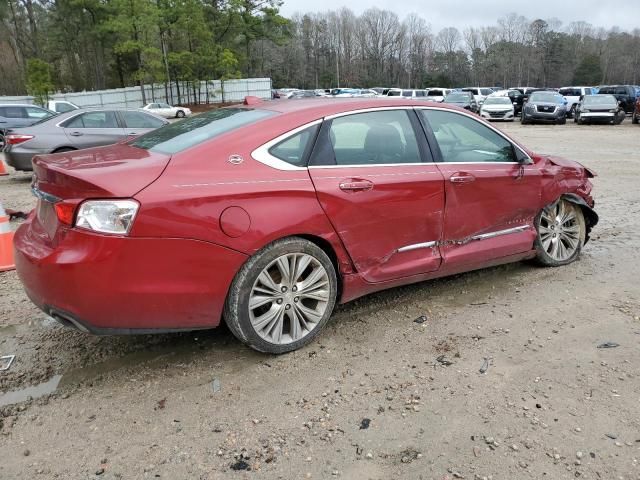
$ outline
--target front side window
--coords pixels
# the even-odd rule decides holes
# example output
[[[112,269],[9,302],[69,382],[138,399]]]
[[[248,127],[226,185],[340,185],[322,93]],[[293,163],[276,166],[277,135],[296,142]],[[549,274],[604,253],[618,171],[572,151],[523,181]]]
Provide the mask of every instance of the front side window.
[[[159,119],[141,112],[131,111],[122,111],[121,114],[126,128],[158,128],[164,125],[165,123]]]
[[[100,111],[98,112],[89,112],[78,115],[74,117],[63,125],[66,128],[119,128],[115,114],[113,111]]]
[[[387,110],[349,115],[337,118],[332,121],[329,131],[329,136],[336,165],[365,165],[388,164],[420,163],[421,159],[415,134],[406,110]]]
[[[52,115],[49,111],[42,109],[34,107],[26,107],[26,110],[28,118],[33,119],[41,119],[52,116]]]
[[[71,105],[67,103],[56,103],[55,106],[55,111],[59,113],[63,113],[74,110],[76,109]]]
[[[443,92],[440,90],[429,90],[427,94],[429,96],[443,96]]]
[[[238,108],[221,108],[186,119],[163,127],[141,136],[129,143],[133,147],[170,154],[176,153],[231,131],[251,124],[275,115],[273,111],[265,110]]]
[[[420,113],[433,132],[442,155],[442,162],[517,162],[514,146],[502,136],[478,121],[466,115],[440,110],[421,110]]]

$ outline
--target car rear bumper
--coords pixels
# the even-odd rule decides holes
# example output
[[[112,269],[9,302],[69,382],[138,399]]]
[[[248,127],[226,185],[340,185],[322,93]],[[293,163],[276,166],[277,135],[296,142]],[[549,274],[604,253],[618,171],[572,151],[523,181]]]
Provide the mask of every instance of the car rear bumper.
[[[14,149],[9,147],[10,148],[5,149],[4,153],[7,164],[13,167],[14,169],[24,171],[33,171],[32,160],[33,156],[39,153],[49,153],[47,152],[39,152],[35,153],[32,151],[27,151],[25,152],[18,149]]]
[[[28,296],[38,307],[61,322],[92,333],[148,333],[156,331],[185,330],[214,327],[219,324],[228,288],[235,274],[246,259],[245,255],[221,246],[196,240],[167,238],[137,238],[101,235],[76,229],[60,230],[51,241],[33,215],[17,230],[14,240],[16,269]]]

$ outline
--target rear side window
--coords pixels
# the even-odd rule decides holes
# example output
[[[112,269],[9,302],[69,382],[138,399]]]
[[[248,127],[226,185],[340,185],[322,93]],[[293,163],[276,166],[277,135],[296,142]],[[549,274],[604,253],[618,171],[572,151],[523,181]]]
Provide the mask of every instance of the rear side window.
[[[122,111],[121,114],[126,128],[158,128],[166,124],[161,120],[141,112],[129,111]]]
[[[422,97],[426,96],[424,90],[418,90],[415,92],[415,96],[418,97]]]
[[[277,114],[273,111],[238,108],[222,108],[191,117],[185,120],[168,125],[141,136],[128,144],[138,148],[170,154],[174,154],[223,134],[259,121]]]
[[[427,94],[427,96],[443,96],[443,92],[440,90],[429,90]]]
[[[402,110],[390,110],[347,115],[333,120],[329,132],[329,137],[333,150],[336,165],[363,165],[417,163],[421,162],[418,146],[414,131],[406,111]]]
[[[7,118],[27,118],[27,114],[24,107],[19,107],[8,106],[4,107],[0,107],[0,115]]]
[[[306,166],[306,158],[311,148],[317,132],[319,125],[314,125],[293,135],[270,148],[269,153],[277,158],[295,166],[302,167]]]
[[[68,128],[119,128],[115,114],[113,111],[100,111],[98,112],[89,112],[75,116],[64,124],[63,127]]]

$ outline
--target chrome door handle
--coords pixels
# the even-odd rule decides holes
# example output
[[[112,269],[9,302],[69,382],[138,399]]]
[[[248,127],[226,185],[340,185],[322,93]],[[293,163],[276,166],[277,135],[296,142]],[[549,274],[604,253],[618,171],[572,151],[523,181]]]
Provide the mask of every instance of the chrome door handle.
[[[349,181],[344,181],[339,184],[339,188],[344,191],[367,191],[373,189],[373,183],[368,180],[347,180]]]
[[[68,135],[75,136],[81,136],[84,134],[81,132],[79,132],[75,131],[77,132],[72,132]]]
[[[457,173],[459,174],[453,174],[449,179],[451,183],[459,184],[470,183],[474,181],[475,181],[475,177],[473,175],[469,174],[463,174]]]

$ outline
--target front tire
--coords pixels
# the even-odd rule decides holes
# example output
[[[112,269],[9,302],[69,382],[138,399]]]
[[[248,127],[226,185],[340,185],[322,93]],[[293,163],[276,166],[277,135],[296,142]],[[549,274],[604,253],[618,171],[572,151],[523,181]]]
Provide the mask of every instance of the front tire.
[[[585,242],[586,232],[586,225],[582,208],[564,199],[560,199],[542,210],[535,219],[537,234],[534,244],[537,253],[536,258],[539,263],[545,266],[555,267],[571,263],[577,259]]]
[[[635,124],[636,124],[640,123],[638,116],[635,111],[634,111],[632,115],[632,123]]]
[[[176,114],[176,118],[184,118],[185,116],[185,112],[181,110],[178,110]]]
[[[311,342],[328,321],[334,308],[337,296],[337,278],[335,268],[326,253],[313,243],[297,236],[276,241],[260,250],[245,263],[233,281],[225,304],[224,318],[231,331],[240,341],[261,352],[277,354],[293,351]]]

